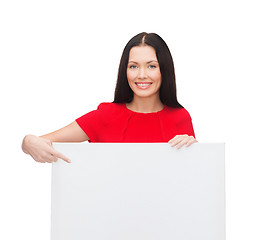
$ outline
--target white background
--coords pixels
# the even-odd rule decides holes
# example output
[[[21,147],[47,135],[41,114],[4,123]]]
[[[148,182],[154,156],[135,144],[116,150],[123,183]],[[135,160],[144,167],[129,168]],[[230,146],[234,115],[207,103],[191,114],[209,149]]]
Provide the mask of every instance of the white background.
[[[253,47],[252,24],[253,20],[251,2],[246,0],[234,1],[215,0],[211,1],[196,0],[154,1],[55,1],[2,0],[0,4],[0,102],[1,106],[0,143],[1,150],[0,183],[1,194],[0,203],[0,239],[50,239],[51,164],[39,164],[23,153],[20,147],[23,137],[29,133],[40,135],[56,130],[70,123],[80,116],[96,108],[100,102],[113,101],[114,90],[119,62],[123,48],[130,38],[143,31],[158,33],[167,43],[174,58],[179,102],[190,112],[198,142],[226,142],[226,158],[227,240],[253,240],[253,193],[252,121],[252,84],[253,80],[252,63]]]

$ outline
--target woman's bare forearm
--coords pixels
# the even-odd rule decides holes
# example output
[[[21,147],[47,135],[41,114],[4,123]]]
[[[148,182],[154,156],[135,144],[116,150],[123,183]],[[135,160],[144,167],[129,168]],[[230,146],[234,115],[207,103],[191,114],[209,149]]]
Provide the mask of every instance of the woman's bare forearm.
[[[25,136],[22,143],[22,148],[23,152],[32,156],[36,162],[55,162],[59,158],[63,159],[64,161],[69,162],[69,159],[62,154],[56,151],[52,146],[52,142],[81,142],[89,140],[88,136],[85,133],[79,126],[76,122],[72,122],[72,123],[58,130],[48,134],[39,137],[31,134]]]
[[[40,136],[40,137],[45,138],[51,141],[52,142],[81,142],[89,140],[89,138],[86,134],[75,121],[70,124],[56,131]]]

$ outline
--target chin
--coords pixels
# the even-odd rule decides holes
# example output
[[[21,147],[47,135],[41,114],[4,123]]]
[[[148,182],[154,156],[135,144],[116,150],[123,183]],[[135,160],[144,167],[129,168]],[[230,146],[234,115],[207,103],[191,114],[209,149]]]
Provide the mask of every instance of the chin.
[[[140,98],[150,98],[155,96],[156,95],[158,94],[156,93],[144,93],[134,92],[134,96],[135,95]]]

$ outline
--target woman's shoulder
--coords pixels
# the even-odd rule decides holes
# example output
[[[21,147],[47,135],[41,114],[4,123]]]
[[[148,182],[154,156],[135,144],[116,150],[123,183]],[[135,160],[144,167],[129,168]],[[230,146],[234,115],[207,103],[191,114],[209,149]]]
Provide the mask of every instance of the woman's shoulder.
[[[107,102],[103,102],[99,104],[97,109],[100,114],[107,117],[115,117],[115,115],[121,115],[126,112],[124,111],[125,107],[124,103],[119,103]]]
[[[120,110],[125,107],[124,106],[122,103],[121,103],[105,102],[103,102],[99,104],[97,109],[99,110],[106,111]]]
[[[125,111],[125,104],[123,103],[104,102],[103,102],[99,104],[96,112],[98,117],[103,124],[109,125],[121,123],[121,122],[126,120],[128,117],[127,111]]]
[[[113,108],[120,107],[122,104],[123,106],[123,104],[111,102],[101,102],[98,106],[98,108]]]
[[[165,109],[165,114],[172,116],[177,119],[179,120],[182,119],[190,118],[191,120],[191,117],[189,113],[184,107],[178,108],[174,108],[166,106]]]

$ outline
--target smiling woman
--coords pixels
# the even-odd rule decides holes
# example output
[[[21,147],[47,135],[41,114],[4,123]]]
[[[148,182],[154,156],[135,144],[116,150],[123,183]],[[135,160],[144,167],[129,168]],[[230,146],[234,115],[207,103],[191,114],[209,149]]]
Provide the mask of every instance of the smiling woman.
[[[146,99],[149,98],[149,102],[153,101],[155,105],[160,102],[159,91],[161,84],[161,74],[158,61],[156,57],[155,51],[152,47],[148,46],[137,46],[139,47],[134,47],[130,50],[129,57],[129,61],[127,71],[127,75],[128,83],[130,87],[134,93],[133,103],[138,102],[145,97]],[[139,100],[135,99],[139,97]]]
[[[137,68],[140,74],[146,73],[140,70],[144,70],[143,66],[139,66],[136,64],[144,63],[149,64],[145,67],[153,68],[157,68],[155,72],[158,73],[159,69],[161,79],[161,83],[159,91],[159,95],[161,103],[174,108],[182,108],[182,106],[178,103],[176,93],[176,85],[174,67],[173,59],[171,55],[170,51],[167,45],[163,39],[158,35],[154,33],[147,33],[143,32],[135,36],[128,42],[123,51],[120,63],[117,82],[115,92],[114,103],[120,103],[124,102],[128,103],[132,102],[134,96],[134,92],[131,88],[128,81],[129,81],[128,77],[130,77],[129,72],[130,74],[129,67],[132,67],[131,61],[133,61],[133,69]]]
[[[68,162],[69,159],[53,149],[52,142],[80,142],[84,141],[95,142],[168,142],[173,146],[181,147],[184,145],[189,146],[196,141],[191,119],[189,113],[178,103],[176,93],[176,86],[173,60],[167,45],[161,37],[153,32],[149,34],[144,32],[133,37],[127,44],[123,51],[119,67],[117,83],[116,85],[114,101],[100,104],[97,110],[92,111],[82,116],[67,126],[54,132],[38,137],[31,135],[27,135],[23,141],[22,148],[24,152],[31,155],[37,162],[53,162],[60,158]]]

